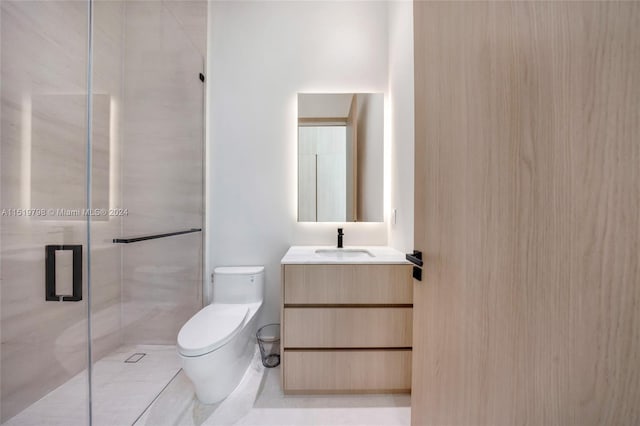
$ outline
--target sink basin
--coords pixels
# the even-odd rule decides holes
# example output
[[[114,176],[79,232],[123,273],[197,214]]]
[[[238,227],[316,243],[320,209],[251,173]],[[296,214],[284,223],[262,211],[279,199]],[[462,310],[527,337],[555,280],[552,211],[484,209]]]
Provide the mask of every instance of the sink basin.
[[[354,258],[371,258],[375,256],[368,251],[364,249],[316,249],[315,252],[318,255],[324,257],[337,259]]]

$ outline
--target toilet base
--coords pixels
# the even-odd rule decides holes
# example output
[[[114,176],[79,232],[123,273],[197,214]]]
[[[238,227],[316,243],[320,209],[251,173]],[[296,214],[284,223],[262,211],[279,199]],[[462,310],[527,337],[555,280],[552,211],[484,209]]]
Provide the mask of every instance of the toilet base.
[[[186,356],[179,354],[183,370],[194,385],[197,399],[204,404],[214,404],[223,400],[236,388],[250,364],[256,349],[255,333],[257,328],[255,313],[244,328],[234,338],[218,349],[200,356]]]

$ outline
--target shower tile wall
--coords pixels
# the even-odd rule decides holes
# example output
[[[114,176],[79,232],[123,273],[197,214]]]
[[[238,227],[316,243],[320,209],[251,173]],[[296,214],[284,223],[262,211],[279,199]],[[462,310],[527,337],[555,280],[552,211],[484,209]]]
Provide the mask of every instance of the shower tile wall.
[[[4,0],[0,2],[2,67],[1,138],[2,208],[82,208],[85,201],[84,178],[86,171],[85,133],[86,129],[87,3],[74,1],[20,1]],[[86,225],[83,217],[57,217],[49,215],[44,218],[2,216],[1,221],[1,399],[1,422],[6,420],[69,379],[87,366],[87,349]],[[93,173],[109,179],[96,179],[95,193],[112,207],[119,207],[117,153],[122,85],[122,64],[123,4],[98,1],[95,6],[95,65],[94,87],[96,95],[96,138],[104,141],[99,153],[96,145]],[[93,227],[93,303],[95,323],[94,332],[94,356],[98,358],[118,347],[122,339],[120,331],[121,265],[120,248],[111,244],[110,238],[120,233],[121,217],[112,217],[104,220],[95,221]],[[45,244],[83,244],[84,272],[83,300],[79,302],[46,302],[44,295],[44,264]],[[75,396],[68,403],[86,407],[81,401],[88,395],[86,391]],[[72,181],[64,182],[66,170],[73,170]]]
[[[139,236],[202,227],[203,201],[203,124],[204,86],[198,75],[203,72],[207,9],[206,2],[166,2],[130,2],[126,3],[125,98],[125,112],[123,157],[123,205],[129,212],[123,223],[123,235]],[[125,343],[174,344],[179,328],[202,306],[202,233],[195,233],[123,245],[123,332]]]

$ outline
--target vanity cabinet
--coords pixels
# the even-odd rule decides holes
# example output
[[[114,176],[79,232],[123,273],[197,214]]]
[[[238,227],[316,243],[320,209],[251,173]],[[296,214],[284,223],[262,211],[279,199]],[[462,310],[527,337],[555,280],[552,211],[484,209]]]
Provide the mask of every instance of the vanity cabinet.
[[[285,393],[356,393],[409,392],[411,387],[412,311],[412,285],[411,266],[407,264],[282,264],[281,356],[282,382]]]

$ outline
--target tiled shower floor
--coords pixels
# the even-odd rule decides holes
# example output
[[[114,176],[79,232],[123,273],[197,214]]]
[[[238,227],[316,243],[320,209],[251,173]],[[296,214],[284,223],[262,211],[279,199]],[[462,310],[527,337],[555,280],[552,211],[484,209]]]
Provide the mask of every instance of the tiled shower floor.
[[[93,370],[93,426],[131,426],[181,369],[175,346],[163,345],[137,345],[135,346],[123,346],[96,363]],[[8,421],[3,426],[83,426],[87,423],[87,374],[85,370],[48,394]],[[124,363],[135,352],[147,354],[136,363]]]

